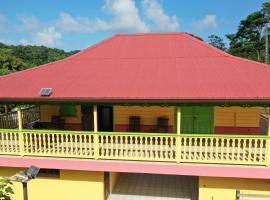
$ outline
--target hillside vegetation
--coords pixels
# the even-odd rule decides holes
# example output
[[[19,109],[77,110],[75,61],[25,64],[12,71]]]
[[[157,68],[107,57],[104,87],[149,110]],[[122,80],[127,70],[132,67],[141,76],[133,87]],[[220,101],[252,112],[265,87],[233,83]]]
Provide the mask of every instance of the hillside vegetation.
[[[50,48],[42,46],[27,46],[17,45],[19,46],[12,45],[8,45],[1,43],[0,44],[0,75],[3,75],[22,70],[54,61],[62,59],[75,53],[79,51],[64,52],[66,51],[62,50],[54,48]]]

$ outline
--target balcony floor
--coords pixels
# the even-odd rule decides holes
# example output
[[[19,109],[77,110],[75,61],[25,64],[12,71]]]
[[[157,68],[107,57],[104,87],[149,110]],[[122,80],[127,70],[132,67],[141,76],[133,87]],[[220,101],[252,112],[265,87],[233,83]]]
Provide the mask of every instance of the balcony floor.
[[[198,177],[182,176],[158,175],[156,174],[137,174],[122,173],[120,176],[114,189],[108,200],[198,200]]]

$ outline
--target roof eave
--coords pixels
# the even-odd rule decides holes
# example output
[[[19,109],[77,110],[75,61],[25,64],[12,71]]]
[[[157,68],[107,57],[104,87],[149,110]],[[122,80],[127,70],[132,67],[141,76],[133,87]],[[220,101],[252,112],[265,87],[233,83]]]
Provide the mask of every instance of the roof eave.
[[[98,103],[103,104],[101,103],[108,104],[126,104],[124,103],[131,104],[217,104],[226,105],[235,104],[244,105],[242,104],[251,105],[258,104],[266,106],[270,105],[270,98],[237,98],[233,99],[233,98],[205,99],[201,98],[185,99],[170,98],[166,99],[162,98],[125,98],[69,98],[55,98],[46,97],[42,98],[0,98],[0,104],[11,103],[18,104],[23,103],[40,104],[44,103],[48,104],[57,103],[92,103],[90,104]]]

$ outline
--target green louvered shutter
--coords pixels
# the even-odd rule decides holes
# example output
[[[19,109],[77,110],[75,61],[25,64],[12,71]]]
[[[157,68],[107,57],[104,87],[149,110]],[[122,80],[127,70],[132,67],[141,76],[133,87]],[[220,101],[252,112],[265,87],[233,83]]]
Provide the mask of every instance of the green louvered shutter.
[[[213,133],[214,119],[214,114],[213,107],[207,107],[191,106],[187,106],[185,107],[181,107],[181,133],[196,134],[209,134]]]

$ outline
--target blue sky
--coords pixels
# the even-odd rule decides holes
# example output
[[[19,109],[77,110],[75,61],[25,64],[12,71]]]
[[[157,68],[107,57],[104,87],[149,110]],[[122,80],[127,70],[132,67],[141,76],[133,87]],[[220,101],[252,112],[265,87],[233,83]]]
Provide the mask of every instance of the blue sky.
[[[116,33],[158,32],[168,31],[173,32],[180,31],[193,33],[207,40],[207,36],[211,34],[215,34],[222,37],[226,34],[235,32],[240,21],[252,12],[259,10],[261,5],[265,1],[259,0],[75,0],[48,0],[44,1],[30,0],[1,0],[0,11],[0,42],[11,44],[34,45],[42,45],[70,50],[82,49]]]

